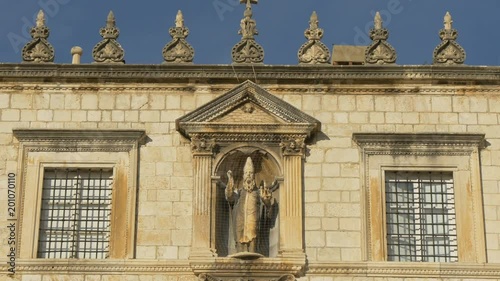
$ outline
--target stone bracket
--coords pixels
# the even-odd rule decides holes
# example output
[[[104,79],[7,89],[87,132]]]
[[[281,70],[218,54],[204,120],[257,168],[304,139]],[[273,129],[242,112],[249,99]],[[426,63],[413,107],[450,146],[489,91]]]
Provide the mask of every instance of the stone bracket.
[[[220,258],[201,260],[191,260],[190,264],[193,271],[198,277],[199,281],[251,281],[294,281],[296,277],[302,276],[305,269],[306,262],[305,255],[301,258],[291,258],[287,259],[279,258],[269,258],[253,260],[243,260],[231,258]]]

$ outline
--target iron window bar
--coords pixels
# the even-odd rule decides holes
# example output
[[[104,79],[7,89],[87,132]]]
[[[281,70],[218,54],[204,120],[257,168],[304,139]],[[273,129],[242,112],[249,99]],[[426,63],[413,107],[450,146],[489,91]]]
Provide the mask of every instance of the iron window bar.
[[[394,261],[443,262],[458,262],[457,235],[453,181],[453,172],[419,172],[397,171],[386,171],[385,176],[385,182],[388,260]]]
[[[37,257],[42,258],[56,258],[69,259],[73,258],[92,259],[101,259],[108,258],[109,252],[110,225],[113,175],[112,169],[93,169],[47,168],[44,172],[43,190],[38,249]]]

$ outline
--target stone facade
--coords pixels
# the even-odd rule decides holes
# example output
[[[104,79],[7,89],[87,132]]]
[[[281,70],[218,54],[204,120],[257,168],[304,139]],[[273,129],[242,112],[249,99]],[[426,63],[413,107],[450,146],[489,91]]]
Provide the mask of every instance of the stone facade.
[[[450,66],[287,66],[250,65],[202,66],[187,64],[148,66],[126,65],[26,65],[2,64],[0,68],[0,192],[0,226],[1,280],[43,281],[48,280],[197,280],[219,280],[211,275],[227,272],[251,281],[253,273],[276,280],[299,278],[312,281],[359,280],[500,280],[500,111],[500,69],[496,67]],[[299,123],[314,124],[314,119],[320,123],[305,140],[303,155],[294,160],[303,167],[303,175],[293,172],[280,180],[303,197],[296,206],[304,208],[296,216],[289,233],[280,237],[280,241],[295,245],[289,235],[299,229],[297,250],[303,250],[302,255],[279,256],[255,261],[233,261],[229,258],[220,258],[212,251],[194,253],[196,219],[201,215],[196,195],[207,186],[197,181],[205,177],[209,184],[213,176],[211,167],[203,174],[197,168],[207,160],[217,162],[218,152],[199,155],[193,147],[197,130],[194,124],[186,135],[177,121],[194,112],[204,113],[214,109],[203,106],[224,97],[246,80],[275,98],[277,106],[289,104],[295,108],[258,109],[259,118],[246,120],[248,124],[287,124],[285,113],[302,116]],[[128,170],[129,189],[136,183],[137,192],[124,199],[116,212],[131,213],[122,220],[131,222],[127,233],[117,247],[129,247],[130,251],[118,251],[117,257],[103,260],[38,259],[23,250],[24,242],[17,246],[16,275],[6,275],[9,231],[5,226],[10,223],[6,198],[9,173],[17,174],[17,206],[39,206],[37,196],[22,192],[41,189],[35,178],[25,178],[26,144],[31,142],[25,134],[37,136],[45,148],[55,141],[58,149],[74,147],[67,152],[29,152],[40,157],[56,158],[61,153],[66,164],[99,161],[116,161]],[[471,174],[471,180],[457,179],[455,185],[465,195],[457,199],[458,223],[463,233],[473,233],[474,238],[464,235],[458,237],[460,252],[466,247],[473,247],[474,255],[460,255],[458,263],[427,263],[387,262],[385,255],[373,255],[370,231],[384,228],[383,224],[375,225],[370,192],[374,187],[367,179],[366,145],[373,148],[379,146],[394,152],[391,145],[415,151],[428,151],[427,156],[416,153],[410,159],[382,156],[375,161],[427,167],[458,165],[458,170]],[[16,238],[36,237],[37,228],[28,229],[18,209]],[[73,147],[68,136],[40,137],[45,133],[75,131],[82,135]],[[260,143],[263,147],[276,145],[276,158],[288,155],[275,141],[267,140]],[[126,140],[135,143],[123,151],[110,152],[112,145]],[[96,160],[91,148],[102,140],[108,145]],[[269,132],[279,135],[290,132],[272,127]],[[242,138],[237,143],[252,143],[256,140]],[[381,138],[366,139],[370,133],[377,133]],[[233,132],[229,129],[214,132],[221,135]],[[426,139],[424,135],[434,135],[440,138]],[[202,242],[196,246],[209,251]],[[101,131],[102,135],[82,136]],[[473,203],[467,205],[467,198],[473,198]]]

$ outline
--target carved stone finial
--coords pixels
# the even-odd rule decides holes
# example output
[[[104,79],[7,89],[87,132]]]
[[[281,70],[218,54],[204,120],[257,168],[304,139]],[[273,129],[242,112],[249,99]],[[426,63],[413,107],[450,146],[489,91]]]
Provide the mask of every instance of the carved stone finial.
[[[383,22],[381,16],[379,12],[377,12],[374,19],[374,28],[378,30],[379,30],[383,28]]]
[[[433,55],[434,64],[463,64],[465,60],[466,56],[466,52],[456,41],[458,34],[457,30],[452,28],[453,21],[451,16],[449,12],[447,12],[444,18],[444,28],[440,30],[439,35],[442,41],[435,49]]]
[[[262,63],[264,59],[264,51],[262,47],[255,41],[254,36],[259,34],[256,27],[256,21],[251,17],[253,16],[251,4],[256,4],[259,2],[256,0],[240,0],[240,3],[246,3],[246,8],[244,13],[244,17],[241,21],[240,25],[241,29],[239,30],[238,34],[242,35],[242,40],[233,47],[232,52],[232,61],[235,63]]]
[[[184,26],[184,20],[183,15],[181,10],[178,10],[178,12],[176,16],[176,22],[175,20],[176,28],[183,28]]]
[[[72,60],[72,64],[80,64],[81,62],[81,57],[83,53],[83,49],[82,48],[78,46],[73,46],[71,50]]]
[[[300,64],[324,64],[328,63],[330,56],[330,52],[328,48],[320,41],[323,37],[324,31],[323,29],[319,28],[319,22],[318,17],[315,11],[311,14],[310,22],[310,26],[306,30],[304,34],[308,41],[301,46],[298,52],[298,58]]]
[[[120,33],[118,28],[116,26],[116,20],[114,15],[111,10],[107,18],[106,26],[100,29],[100,34],[104,39],[96,45],[93,49],[92,55],[96,63],[125,63],[124,58],[125,53],[123,48],[116,40],[119,36]]]
[[[392,64],[396,62],[397,56],[395,49],[387,42],[388,36],[389,38],[389,33],[387,29],[383,28],[383,24],[382,19],[379,12],[377,12],[374,19],[374,28],[371,29],[370,33],[370,37],[372,40],[372,44],[368,46],[365,52],[365,63],[370,64]]]
[[[166,63],[191,63],[194,58],[194,50],[192,46],[185,40],[189,34],[189,29],[184,26],[184,20],[182,12],[179,10],[176,17],[175,26],[169,29],[169,33],[173,39],[171,42],[166,45],[163,49],[163,56]]]
[[[448,11],[445,15],[444,20],[444,29],[446,30],[450,30],[452,29],[452,25],[453,21],[450,13]]]
[[[37,15],[36,23],[36,27],[41,27],[45,26],[45,18],[43,10],[42,11],[41,9]]]
[[[34,26],[30,31],[30,33],[33,39],[24,46],[22,53],[23,62],[29,62],[40,63],[53,62],[55,57],[55,52],[53,46],[46,40],[49,36],[50,32],[49,28],[45,24],[45,16],[43,10],[40,10],[37,16],[35,28]]]

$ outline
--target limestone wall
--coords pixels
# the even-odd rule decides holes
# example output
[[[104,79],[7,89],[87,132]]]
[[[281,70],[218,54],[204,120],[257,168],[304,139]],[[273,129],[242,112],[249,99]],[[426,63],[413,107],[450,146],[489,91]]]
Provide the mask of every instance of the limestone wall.
[[[409,133],[430,132],[453,133],[464,132],[485,133],[488,146],[480,152],[487,254],[488,264],[500,263],[500,87],[448,86],[433,86],[407,91],[413,85],[395,86],[395,90],[360,91],[329,85],[297,85],[292,89],[283,89],[275,84],[259,84],[284,100],[321,121],[323,130],[312,141],[305,165],[305,242],[308,261],[311,267],[316,263],[363,262],[365,258],[363,222],[365,211],[365,199],[362,195],[362,166],[359,147],[351,140],[354,132],[392,132]],[[149,141],[140,148],[136,259],[159,264],[181,261],[187,262],[191,245],[193,168],[190,143],[175,130],[175,120],[238,85],[236,84],[217,85],[217,90],[212,91],[209,84],[196,83],[187,88],[185,84],[148,84],[146,88],[139,84],[63,84],[47,83],[16,85],[5,82],[0,84],[0,142],[0,246],[3,262],[8,249],[7,209],[6,197],[7,173],[19,171],[18,141],[13,137],[12,128],[112,129],[145,129]],[[115,277],[93,273],[72,275],[62,279],[81,280],[193,280],[195,276],[182,270],[176,274],[133,274]],[[400,278],[381,278],[353,277],[316,273],[308,279],[315,281],[354,280],[404,280]],[[61,279],[48,273],[35,273],[15,274],[15,278],[30,281]],[[5,280],[7,275],[0,275],[0,280]],[[419,278],[405,280],[425,280]]]

